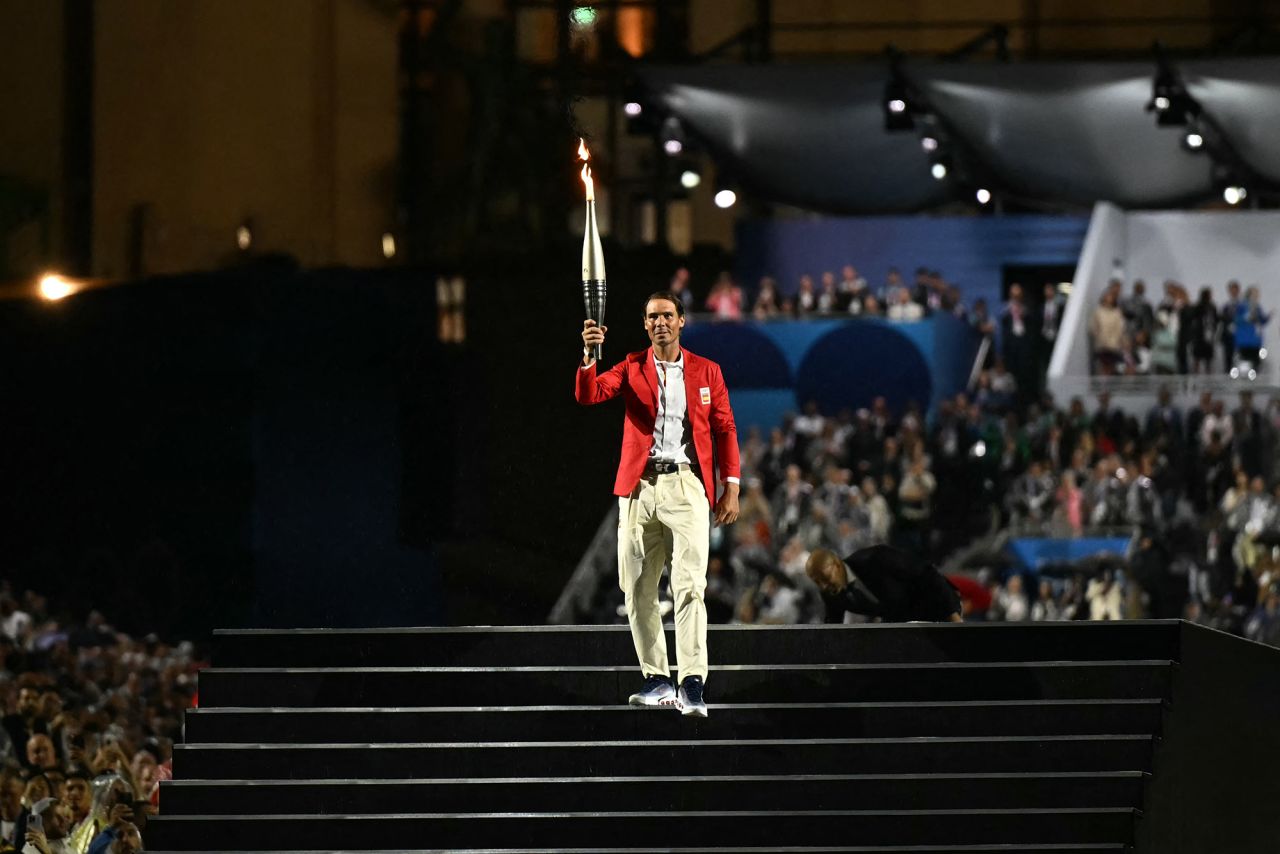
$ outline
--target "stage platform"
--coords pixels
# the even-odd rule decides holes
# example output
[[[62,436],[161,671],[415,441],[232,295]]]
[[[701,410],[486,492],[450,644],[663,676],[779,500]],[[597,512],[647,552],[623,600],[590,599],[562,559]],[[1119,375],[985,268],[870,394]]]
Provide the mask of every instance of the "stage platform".
[[[631,709],[624,702],[640,681],[626,627],[486,627],[358,630],[226,631],[215,633],[213,667],[200,674],[200,708],[187,713],[184,744],[175,749],[174,780],[161,784],[161,809],[144,834],[149,852],[853,852],[872,854],[1151,852],[1186,854],[1273,851],[1279,838],[1280,652],[1181,621],[1116,623],[711,627],[708,720],[685,719],[671,709]]]

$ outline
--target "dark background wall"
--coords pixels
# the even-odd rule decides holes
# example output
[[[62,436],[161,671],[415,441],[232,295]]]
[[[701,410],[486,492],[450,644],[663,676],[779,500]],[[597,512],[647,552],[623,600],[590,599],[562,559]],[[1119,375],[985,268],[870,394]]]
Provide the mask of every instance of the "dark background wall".
[[[300,273],[270,267],[149,281],[87,292],[55,305],[11,301],[0,306],[0,394],[5,410],[0,423],[0,568],[15,585],[33,587],[76,610],[101,608],[123,629],[199,634],[219,625],[334,625],[440,621],[444,617],[432,537],[447,528],[452,478],[444,477],[438,490],[417,487],[423,445],[450,455],[448,424],[429,416],[431,381],[441,363],[434,342],[434,280],[410,273]]]
[[[530,256],[482,259],[466,269],[468,342],[446,347],[437,343],[435,272],[330,270],[304,273],[271,263],[212,274],[156,279],[88,291],[57,303],[0,302],[0,481],[0,572],[17,586],[38,589],[80,611],[99,607],[122,629],[198,635],[216,627],[541,622],[609,505],[623,415],[618,403],[584,410],[572,398],[582,313],[576,241]],[[646,294],[665,285],[674,263],[665,253],[624,253],[611,246],[608,363],[646,345],[640,317]]]

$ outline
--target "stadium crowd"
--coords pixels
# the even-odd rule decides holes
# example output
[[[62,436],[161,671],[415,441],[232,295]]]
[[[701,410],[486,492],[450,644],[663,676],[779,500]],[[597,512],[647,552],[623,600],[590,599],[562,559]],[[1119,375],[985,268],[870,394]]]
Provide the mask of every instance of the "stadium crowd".
[[[1165,281],[1163,299],[1155,306],[1147,299],[1145,283],[1136,279],[1128,296],[1122,295],[1123,282],[1113,278],[1090,316],[1089,326],[1094,373],[1110,375],[1205,374],[1218,372],[1215,366],[1221,358],[1221,372],[1236,376],[1258,368],[1266,355],[1263,336],[1271,314],[1261,305],[1259,288],[1251,285],[1243,294],[1240,283],[1233,280],[1226,284],[1226,299],[1217,306],[1210,286],[1202,287],[1194,303],[1181,283]]]
[[[158,782],[171,776],[172,744],[181,738],[182,712],[193,705],[198,664],[192,644],[169,645],[152,636],[137,639],[114,630],[99,612],[77,620],[63,611],[60,604],[29,590],[18,596],[7,584],[0,588],[0,684],[5,710],[0,738],[0,850],[27,854],[115,854],[142,850],[147,818],[158,810]]]

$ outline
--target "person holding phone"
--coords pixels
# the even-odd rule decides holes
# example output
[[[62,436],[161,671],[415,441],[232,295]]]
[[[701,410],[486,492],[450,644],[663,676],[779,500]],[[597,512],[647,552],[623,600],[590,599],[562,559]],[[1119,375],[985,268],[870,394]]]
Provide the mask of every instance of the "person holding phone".
[[[71,854],[71,849],[67,844],[66,838],[70,825],[69,812],[61,802],[54,798],[45,798],[33,805],[28,819],[22,854]]]

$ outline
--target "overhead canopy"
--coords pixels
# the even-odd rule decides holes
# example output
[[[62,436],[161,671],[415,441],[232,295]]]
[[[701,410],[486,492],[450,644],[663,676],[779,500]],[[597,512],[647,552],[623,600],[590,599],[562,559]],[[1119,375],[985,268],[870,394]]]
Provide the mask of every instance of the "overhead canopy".
[[[1103,199],[1130,208],[1178,206],[1206,199],[1217,192],[1210,157],[1183,149],[1181,128],[1160,127],[1144,107],[1151,97],[1154,62],[1117,63],[973,64],[905,64],[904,71],[934,109],[956,132],[999,189],[1024,198],[1084,206]],[[764,198],[817,210],[848,213],[910,211],[937,205],[956,194],[956,186],[935,180],[916,133],[885,131],[882,99],[889,72],[885,63],[846,66],[714,66],[648,69],[642,77],[655,102],[674,115],[744,184]],[[1189,92],[1222,127],[1238,155],[1264,180],[1280,181],[1280,59],[1231,59],[1180,63],[1178,69]]]

